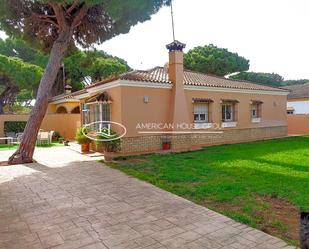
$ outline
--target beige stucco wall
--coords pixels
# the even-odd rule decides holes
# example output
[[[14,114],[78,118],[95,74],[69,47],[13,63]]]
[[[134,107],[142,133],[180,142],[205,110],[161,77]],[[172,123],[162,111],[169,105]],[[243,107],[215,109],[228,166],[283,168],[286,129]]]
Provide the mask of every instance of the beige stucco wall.
[[[293,115],[288,115],[288,133],[292,135],[308,135],[309,133],[309,114],[295,114]]]
[[[71,113],[73,109],[79,106],[80,106],[80,105],[79,101],[67,101],[69,102],[65,102],[57,104],[52,103],[50,104],[49,105],[46,113],[49,114],[53,114],[57,113],[57,109],[61,107],[64,107],[67,111],[67,113]]]
[[[80,126],[81,125],[80,118],[80,114],[47,114],[44,118],[42,123],[41,128],[42,129],[46,131],[59,131],[62,137],[63,137],[68,140],[74,140],[75,135],[76,131]],[[29,115],[0,115],[0,137],[4,137],[4,122],[7,121],[27,121],[29,117]]]
[[[214,102],[210,104],[210,110],[212,117],[213,122],[220,124],[221,122],[221,99],[231,99],[240,101],[236,104],[237,116],[237,128],[227,128],[230,129],[236,129],[253,128],[264,127],[283,126],[287,126],[286,107],[287,96],[263,94],[241,93],[216,92],[198,91],[191,91],[187,90],[186,93],[188,106],[191,114],[193,113],[193,109],[192,98],[211,98]],[[258,100],[264,102],[261,106],[261,123],[252,123],[251,118],[251,100]],[[191,120],[193,123],[193,115],[191,115]]]
[[[261,94],[243,93],[210,92],[205,91],[185,90],[186,99],[189,112],[190,120],[193,124],[193,109],[192,98],[211,98],[214,102],[210,104],[211,120],[219,126],[221,125],[221,99],[235,99],[239,101],[236,108],[237,110],[237,126],[234,128],[225,128],[225,130],[282,126],[287,126],[286,105],[287,96],[278,95]],[[169,123],[171,119],[171,109],[172,93],[171,89],[151,88],[129,87],[122,87],[121,93],[122,95],[122,122],[127,128],[127,137],[140,136],[137,132],[136,127],[140,123]],[[258,100],[263,101],[262,108],[262,117],[260,123],[252,123],[251,118],[251,100]],[[149,96],[149,103],[143,103],[144,96]]]
[[[125,125],[127,129],[127,137],[135,136],[140,135],[137,133],[136,126],[140,123],[167,123],[171,122],[172,116],[171,117],[172,103],[172,91],[168,89],[152,88],[126,87],[122,87],[122,119],[123,125]],[[144,103],[144,96],[149,96],[149,103]]]

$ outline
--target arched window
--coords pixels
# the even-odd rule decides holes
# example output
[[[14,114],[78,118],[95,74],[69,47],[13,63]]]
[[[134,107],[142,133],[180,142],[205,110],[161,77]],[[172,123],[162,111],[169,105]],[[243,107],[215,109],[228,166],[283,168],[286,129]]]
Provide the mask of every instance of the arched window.
[[[70,112],[73,114],[80,114],[80,108],[81,107],[77,106]]]
[[[64,106],[60,106],[59,108],[58,106],[56,113],[61,114],[63,114],[68,113],[66,108]]]

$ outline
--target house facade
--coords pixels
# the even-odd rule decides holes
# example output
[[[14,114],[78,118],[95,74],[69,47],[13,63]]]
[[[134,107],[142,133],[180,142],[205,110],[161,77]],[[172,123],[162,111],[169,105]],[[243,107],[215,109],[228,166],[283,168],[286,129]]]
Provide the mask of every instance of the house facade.
[[[301,85],[286,86],[288,87],[284,87],[291,92],[288,94],[287,108],[287,113],[291,115],[294,114],[309,114],[309,83]]]
[[[126,134],[121,140],[121,153],[131,154],[158,151],[162,150],[162,144],[167,141],[171,144],[171,149],[176,151],[196,149],[202,146],[217,144],[232,143],[282,137],[287,136],[287,125],[286,108],[288,91],[281,89],[218,77],[184,70],[183,63],[183,49],[185,45],[176,41],[167,46],[169,53],[169,62],[167,67],[158,67],[145,71],[133,71],[114,78],[95,83],[78,92],[65,94],[54,97],[49,106],[50,112],[71,106],[80,106],[82,123],[87,124],[99,121],[110,121],[122,124],[126,129]]]
[[[295,85],[284,87],[290,91],[287,102],[288,125],[288,133],[292,135],[309,135],[309,83],[301,85]]]

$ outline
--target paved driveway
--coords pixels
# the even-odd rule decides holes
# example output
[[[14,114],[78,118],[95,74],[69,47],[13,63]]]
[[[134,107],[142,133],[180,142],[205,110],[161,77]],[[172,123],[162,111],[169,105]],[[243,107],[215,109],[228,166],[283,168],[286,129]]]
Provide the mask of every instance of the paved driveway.
[[[144,248],[151,249],[174,248],[180,249],[207,248],[215,249],[220,248],[255,248],[259,249],[276,248],[290,248],[281,240],[236,222],[224,216],[190,202],[153,186],[128,176],[116,170],[109,168],[87,156],[83,156],[67,148],[37,149],[35,156],[38,163],[4,167],[0,167],[0,249],[37,249],[42,248],[65,249],[73,249],[77,248],[90,249],[108,248],[113,249],[127,249]],[[0,162],[11,153],[0,151]]]

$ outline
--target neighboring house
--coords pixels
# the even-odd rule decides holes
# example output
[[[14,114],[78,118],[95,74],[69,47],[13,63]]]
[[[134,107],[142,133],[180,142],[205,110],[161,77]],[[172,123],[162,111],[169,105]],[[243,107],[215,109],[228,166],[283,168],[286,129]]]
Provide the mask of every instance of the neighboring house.
[[[309,83],[301,85],[295,85],[284,87],[288,90],[291,91],[289,95],[288,96],[287,109],[287,113],[290,114],[309,114]]]
[[[185,45],[176,41],[166,46],[169,50],[169,66],[164,68],[158,67],[145,71],[133,71],[114,78],[95,83],[78,92],[65,94],[54,97],[49,106],[49,112],[59,112],[64,109],[68,112],[80,105],[82,122],[86,124],[91,122],[108,120],[122,124],[127,128],[127,133],[121,140],[121,153],[137,153],[157,151],[161,150],[163,141],[170,141],[172,150],[189,150],[206,145],[232,143],[282,137],[287,136],[287,123],[286,106],[288,91],[280,89],[248,82],[232,80],[185,70],[183,66],[183,49]]]
[[[285,87],[285,89],[289,90],[290,92],[288,96],[287,108],[288,120],[288,133],[292,135],[300,135],[309,134],[309,83],[301,85],[294,85]]]

